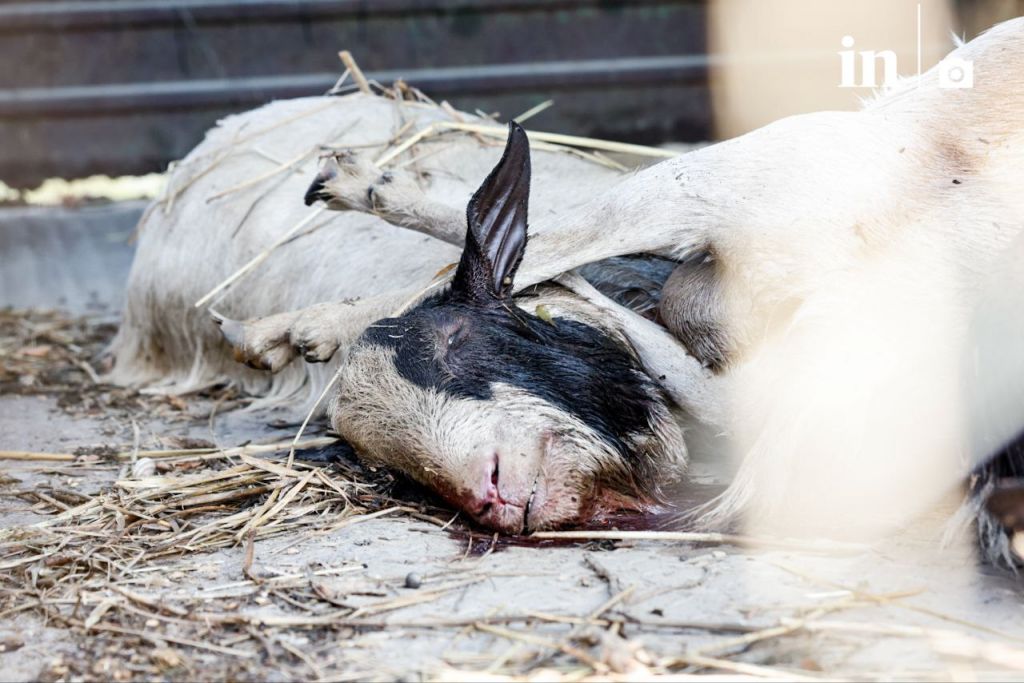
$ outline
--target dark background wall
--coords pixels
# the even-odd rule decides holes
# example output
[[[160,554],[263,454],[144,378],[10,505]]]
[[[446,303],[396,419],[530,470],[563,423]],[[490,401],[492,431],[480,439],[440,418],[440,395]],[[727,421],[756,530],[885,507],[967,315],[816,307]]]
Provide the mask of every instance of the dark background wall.
[[[458,107],[513,116],[550,97],[557,103],[532,122],[537,128],[649,143],[707,139],[711,127],[706,75],[705,3],[694,0],[137,0],[18,2],[0,0],[0,153],[0,179],[13,186],[29,187],[50,176],[77,177],[93,173],[126,174],[159,170],[186,153],[218,118],[277,98],[324,93],[344,70],[336,52],[348,48],[369,76],[387,84],[401,76],[436,99],[448,99]]]

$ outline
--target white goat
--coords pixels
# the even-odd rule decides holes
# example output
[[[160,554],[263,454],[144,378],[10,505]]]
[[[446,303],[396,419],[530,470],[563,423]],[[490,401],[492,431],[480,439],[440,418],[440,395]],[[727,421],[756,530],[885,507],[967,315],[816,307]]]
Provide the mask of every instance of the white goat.
[[[975,87],[941,90],[934,70],[884,93],[859,112],[823,112],[784,119],[747,135],[657,164],[611,186],[612,174],[556,155],[535,162],[533,206],[561,208],[538,216],[516,282],[519,289],[557,277],[607,316],[610,333],[624,333],[646,369],[696,421],[729,438],[717,444],[734,452],[741,464],[730,488],[703,516],[713,524],[744,517],[747,524],[779,533],[824,529],[858,534],[883,532],[925,509],[1024,425],[1018,406],[997,405],[1002,417],[980,439],[975,437],[982,402],[964,396],[991,396],[968,362],[976,337],[980,348],[998,348],[1002,332],[991,316],[971,327],[989,276],[1024,226],[1024,18],[999,25],[953,53],[974,63]],[[301,349],[318,361],[355,341],[367,323],[406,302],[412,286],[456,252],[365,224],[363,231],[345,231],[345,245],[320,258],[320,243],[263,271],[266,280],[322,287],[335,257],[354,255],[356,280],[387,272],[401,291],[357,304],[331,304],[240,325],[227,321],[226,334],[246,360],[275,369]],[[710,372],[661,328],[606,299],[568,271],[610,257],[643,252],[683,262],[706,255],[713,264],[713,282],[687,309],[712,310],[725,347],[725,371]],[[183,313],[189,300],[218,279],[207,273],[196,283],[195,253],[217,253],[192,230],[169,266],[162,261],[170,239],[147,226],[140,255],[122,334],[117,373],[152,378],[160,371],[159,358],[182,358],[181,348],[197,349],[202,364],[211,363],[210,334],[193,315],[171,329],[173,343],[158,347],[170,307]],[[436,179],[425,195],[399,173],[385,177],[361,159],[349,156],[329,164],[309,191],[335,208],[373,212],[396,224],[460,245],[466,228],[451,204],[464,185],[442,197]],[[302,287],[268,288],[233,304],[235,318],[293,307],[314,300],[379,293],[379,286],[296,294]],[[445,165],[482,178],[480,157],[462,143]],[[1024,381],[1017,364],[1009,368],[998,397],[1018,396]],[[287,224],[298,211],[268,206],[281,213],[261,225]],[[231,141],[224,129],[204,143],[215,153]],[[1001,269],[998,282],[1019,282],[1019,263]],[[173,225],[209,219],[194,205]],[[387,255],[369,243],[371,231],[387,241]],[[1018,325],[1021,313],[1004,308],[1009,326]],[[668,326],[685,340],[687,320]],[[226,255],[229,269],[244,257],[235,250]],[[166,282],[167,268],[181,270],[178,282]],[[995,553],[1006,552],[1000,536],[989,544]],[[419,254],[397,253],[403,239]],[[685,285],[663,294],[687,297]],[[220,226],[219,243],[236,225]]]

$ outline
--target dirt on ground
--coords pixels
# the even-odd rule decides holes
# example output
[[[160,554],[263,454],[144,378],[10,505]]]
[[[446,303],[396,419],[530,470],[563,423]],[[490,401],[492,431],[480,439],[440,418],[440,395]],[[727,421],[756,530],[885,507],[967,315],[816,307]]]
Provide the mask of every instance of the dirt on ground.
[[[5,680],[185,680],[227,678],[291,680],[645,679],[653,676],[786,679],[1002,679],[1024,675],[1024,603],[1018,576],[976,563],[969,544],[941,545],[946,509],[875,546],[719,537],[630,517],[603,522],[576,539],[503,538],[473,527],[421,491],[383,471],[365,468],[326,431],[310,430],[290,456],[297,416],[249,410],[247,399],[225,386],[187,397],[146,394],[103,383],[103,350],[117,326],[114,317],[73,317],[52,311],[0,311],[0,669]],[[697,463],[693,489],[697,499],[721,481]]]

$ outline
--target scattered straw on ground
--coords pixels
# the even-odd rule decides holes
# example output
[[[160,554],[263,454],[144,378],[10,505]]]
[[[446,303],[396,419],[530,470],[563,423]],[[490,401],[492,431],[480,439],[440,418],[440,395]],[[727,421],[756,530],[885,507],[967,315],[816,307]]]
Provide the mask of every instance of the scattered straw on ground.
[[[188,417],[186,400],[178,397],[146,395],[130,389],[104,384],[102,380],[107,361],[103,353],[116,332],[117,320],[109,316],[73,316],[57,311],[0,309],[0,395],[43,395],[56,397],[58,406],[71,414],[99,416],[124,415],[141,412],[170,419]],[[227,401],[221,406],[230,409],[239,399],[229,390],[207,393]]]
[[[331,453],[334,438],[323,436],[303,439],[290,466],[286,461],[291,439],[223,448],[181,439],[157,450],[123,442],[81,453],[0,453],[58,476],[42,486],[20,486],[16,470],[0,479],[2,496],[29,504],[34,521],[0,530],[0,624],[42,623],[61,632],[78,656],[56,655],[39,662],[41,680],[99,680],[253,678],[348,680],[392,676],[388,662],[362,658],[357,666],[337,654],[367,635],[433,634],[453,641],[470,636],[490,639],[489,649],[471,657],[440,654],[428,674],[443,680],[630,680],[666,674],[678,679],[726,677],[730,680],[821,680],[826,677],[810,659],[797,665],[768,663],[749,654],[785,640],[815,637],[914,639],[940,655],[973,664],[971,670],[1024,671],[1024,649],[1018,639],[932,612],[938,627],[838,619],[845,611],[885,606],[913,609],[903,601],[918,592],[880,594],[842,585],[812,609],[799,608],[767,623],[728,623],[710,617],[701,623],[639,618],[627,608],[637,586],[586,555],[598,580],[607,583],[610,598],[596,608],[572,614],[516,610],[515,604],[483,616],[402,619],[401,610],[435,602],[499,578],[482,561],[499,543],[497,536],[475,533],[415,494],[393,497],[394,479]],[[89,371],[113,330],[112,323],[50,313],[5,311],[0,319],[0,354],[4,391],[85,397],[65,404],[73,414],[111,410],[126,418],[157,410],[188,416],[160,397],[141,396],[98,383]],[[425,521],[440,533],[468,536],[467,557],[449,564],[453,569],[418,577],[419,590],[369,577],[361,563],[343,560],[278,570],[273,559],[257,558],[257,543],[276,538],[275,555],[377,517],[401,515]],[[639,541],[715,543],[745,539],[679,532],[580,531],[547,534],[549,543],[584,542],[605,550]],[[209,581],[210,559],[229,547],[242,558],[229,574]],[[680,639],[678,653],[655,653],[642,646],[642,638],[653,633]],[[53,482],[105,471],[105,483],[92,491]],[[14,631],[0,639],[0,653],[30,646]],[[915,671],[903,678],[945,679],[948,669]],[[717,637],[701,646],[686,643],[695,632]]]

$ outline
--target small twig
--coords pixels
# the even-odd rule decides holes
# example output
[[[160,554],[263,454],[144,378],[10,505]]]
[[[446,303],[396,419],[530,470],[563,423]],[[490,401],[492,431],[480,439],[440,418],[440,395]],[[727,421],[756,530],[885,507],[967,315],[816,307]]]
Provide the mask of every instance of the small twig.
[[[587,149],[607,151],[646,157],[673,158],[680,155],[676,152],[654,147],[576,136],[536,131],[530,131],[529,136],[531,140],[541,141]],[[477,124],[442,121],[432,125],[439,129],[458,130],[504,139],[508,135],[506,127]]]
[[[466,121],[465,120],[461,113],[452,106],[447,100],[443,100],[439,106],[446,113],[455,121],[462,123]]]
[[[249,188],[292,168],[311,155],[316,150],[314,148],[278,165],[265,173],[241,183],[216,193],[206,198],[205,202],[210,203],[218,199],[233,193]]]
[[[793,550],[860,553],[870,549],[868,545],[827,540],[805,541],[716,533],[657,531],[634,531],[574,530],[572,531],[548,531],[534,532],[530,537],[536,539],[591,540],[649,541],[724,544],[745,546],[783,548]]]
[[[348,78],[351,72],[347,67],[345,70],[332,87],[327,91],[326,95],[332,95],[337,94],[340,90],[342,86]]]
[[[34,497],[44,502],[49,504],[59,510],[64,511],[69,510],[71,506],[53,498],[41,491],[36,490],[20,492],[18,495],[26,495]]]
[[[781,563],[771,562],[772,565],[793,575],[817,584],[847,591],[861,601],[871,602],[879,604],[888,604],[962,626],[1010,640],[1024,643],[1024,638],[1006,633],[999,630],[927,608],[902,602],[902,598],[911,597],[920,594],[921,590],[904,591],[899,593],[879,595],[847,586],[840,583],[812,575]]]
[[[0,460],[46,461],[55,462],[67,462],[74,461],[78,456],[72,454],[62,453],[54,453],[23,451],[0,451]]]
[[[548,99],[534,106],[517,116],[513,117],[513,120],[521,124],[554,105],[554,99]]]
[[[229,287],[259,265],[269,257],[273,251],[286,242],[312,222],[322,213],[326,210],[326,207],[317,207],[283,235],[273,243],[219,284],[195,303],[193,308],[200,308],[211,300],[218,294]]]
[[[587,653],[575,647],[563,642],[558,642],[530,634],[514,631],[484,623],[478,622],[473,626],[479,631],[502,637],[510,640],[517,641],[549,649],[556,650],[575,658],[591,667],[598,673],[607,673],[608,667]]]
[[[402,597],[394,600],[378,602],[366,605],[358,609],[350,615],[350,619],[357,619],[361,616],[391,611],[434,600],[452,591],[483,581],[486,577],[475,577],[461,581],[430,591]]]
[[[72,362],[86,373],[94,385],[99,385],[103,382],[95,371],[87,362],[77,359],[72,359]]]
[[[148,597],[141,595],[123,587],[112,583],[109,588],[122,595],[132,601],[159,611],[165,612],[178,617],[184,617],[189,614],[189,610],[172,605],[166,604]]]
[[[635,584],[626,588],[612,597],[588,615],[588,618],[592,620],[600,617],[611,608],[631,595],[635,588]]]
[[[681,621],[677,620],[651,619],[641,619],[627,614],[625,618],[626,623],[643,628],[705,631],[713,633],[748,633],[758,631],[760,627],[741,623],[727,622]]]
[[[343,367],[339,367],[321,392],[303,420],[292,442],[287,459],[287,467],[291,468],[293,464],[295,453],[298,443],[310,421],[323,401],[336,383],[340,377]]]
[[[242,575],[255,583],[259,583],[259,578],[253,574],[252,569],[255,557],[255,529],[252,529],[247,532],[245,549],[242,566]]]
[[[104,631],[137,637],[158,646],[163,645],[162,641],[172,642],[190,647],[243,658],[250,658],[255,657],[256,653],[240,650],[173,636],[163,633],[158,636],[152,636],[142,631],[124,628],[105,623],[99,623],[92,626],[92,630]]]
[[[370,86],[365,76],[351,54],[348,50],[343,50],[338,53],[339,57],[347,69],[351,74],[360,91],[366,94],[373,94]]]
[[[401,169],[421,161],[446,150],[446,146],[440,145],[432,149],[400,163],[395,166],[396,169]]]
[[[324,98],[327,100],[320,105],[277,121],[272,124],[241,137],[234,140],[231,147],[235,148],[244,143],[303,118],[319,113],[334,105],[341,98]]]
[[[141,442],[141,436],[138,422],[132,417],[133,440],[130,461],[133,465],[137,462],[139,450]]]
[[[83,627],[87,630],[93,628],[108,611],[117,604],[117,599],[113,598],[106,598],[99,603],[90,613],[83,622]]]
[[[299,648],[290,644],[286,639],[282,638],[277,641],[280,646],[294,656],[300,660],[308,666],[313,674],[313,679],[320,680],[324,678],[324,674],[321,668]]]
[[[607,584],[610,594],[613,595],[623,590],[622,585],[620,581],[610,573],[610,571],[594,558],[591,553],[586,553],[583,558],[583,562],[603,581]]]
[[[750,631],[740,636],[707,644],[687,651],[686,656],[707,656],[711,653],[718,654],[739,649],[744,649],[755,643],[784,636],[806,628],[811,623],[823,616],[830,613],[863,606],[864,601],[857,600],[851,596],[846,596],[828,604],[817,607],[801,618],[781,619],[777,625]],[[891,596],[884,596],[888,599],[897,599],[901,597],[905,597],[905,593],[898,593]]]
[[[168,180],[164,195],[155,204],[163,204],[164,210],[164,215],[169,215],[172,211],[178,197],[191,187],[196,182],[211,172],[235,152],[238,141],[237,135],[230,146],[223,152],[215,156],[213,160],[202,170],[190,176],[179,186],[172,187],[172,182],[178,174],[183,172],[189,165],[179,166],[174,174]]]
[[[257,528],[267,520],[272,518],[277,514],[295,498],[299,492],[303,490],[318,470],[310,470],[310,471],[292,487],[288,491],[270,510],[265,513],[254,518],[245,529],[239,532],[239,538],[245,532],[254,533]]]
[[[1007,646],[1001,643],[986,642],[954,631],[906,625],[891,625],[829,620],[821,620],[802,624],[802,629],[811,632],[854,633],[875,635],[929,639],[933,649],[945,654],[969,658],[985,660],[1000,666],[1024,670],[1024,650]]]
[[[681,656],[672,657],[668,663],[662,663],[667,666],[692,665],[707,669],[714,669],[772,680],[793,681],[820,681],[824,679],[800,675],[788,670],[781,670],[763,666],[703,656],[686,654]]]
[[[416,144],[426,138],[435,135],[438,131],[438,124],[434,123],[427,126],[408,138],[396,147],[385,153],[372,163],[379,168],[383,168],[387,164]]]
[[[560,644],[553,648],[565,652],[564,647],[571,647],[570,642],[582,635],[588,623],[598,619],[611,608],[625,599],[634,592],[636,586],[629,586],[613,596],[587,615],[586,619],[575,626],[561,639]],[[608,581],[609,588],[613,582]]]

